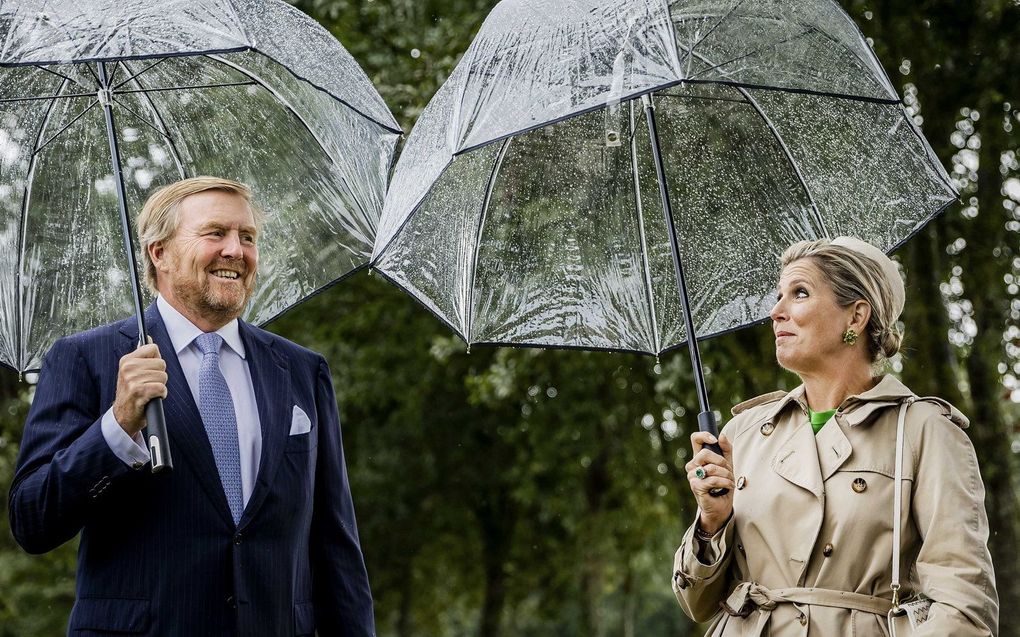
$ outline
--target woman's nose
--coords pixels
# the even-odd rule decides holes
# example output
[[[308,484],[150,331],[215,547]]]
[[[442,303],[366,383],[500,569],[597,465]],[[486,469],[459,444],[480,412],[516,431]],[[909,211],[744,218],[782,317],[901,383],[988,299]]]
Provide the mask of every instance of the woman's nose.
[[[781,320],[785,315],[783,307],[783,300],[778,300],[774,305],[771,310],[769,314],[770,318],[775,322]]]

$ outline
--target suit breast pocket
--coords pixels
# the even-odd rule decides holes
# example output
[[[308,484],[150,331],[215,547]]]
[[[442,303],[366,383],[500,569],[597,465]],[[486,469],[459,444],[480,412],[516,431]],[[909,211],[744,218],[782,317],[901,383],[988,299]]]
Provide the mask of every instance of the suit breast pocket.
[[[313,428],[311,431],[299,434],[289,435],[286,444],[284,448],[284,452],[289,454],[300,453],[307,453],[313,450],[317,447],[317,429]]]

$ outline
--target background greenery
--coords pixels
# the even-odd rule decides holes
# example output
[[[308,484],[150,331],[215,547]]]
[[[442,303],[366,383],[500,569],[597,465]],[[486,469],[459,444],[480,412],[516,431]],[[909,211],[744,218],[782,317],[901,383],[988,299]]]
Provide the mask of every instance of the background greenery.
[[[663,358],[577,352],[477,348],[469,354],[433,317],[376,276],[360,274],[304,304],[272,325],[273,330],[324,353],[331,362],[344,424],[344,438],[381,635],[648,636],[697,634],[674,601],[668,582],[674,548],[693,511],[682,468],[697,405],[685,352]],[[843,0],[841,4],[865,32],[933,146],[964,192],[962,200],[897,253],[909,277],[905,352],[894,367],[917,393],[943,395],[968,413],[987,488],[1004,635],[1020,636],[1020,589],[1018,484],[1020,373],[1020,236],[1018,138],[1020,123],[1020,6],[1007,0]],[[406,130],[456,63],[494,2],[487,0],[302,0],[295,4],[330,28],[361,63]],[[74,542],[42,557],[27,556],[14,543],[4,517],[0,534],[0,636],[62,635],[73,598]],[[756,394],[796,384],[774,366],[769,327],[763,325],[708,341],[702,346],[714,406],[722,408]],[[32,389],[7,370],[0,372],[0,489],[7,492]]]

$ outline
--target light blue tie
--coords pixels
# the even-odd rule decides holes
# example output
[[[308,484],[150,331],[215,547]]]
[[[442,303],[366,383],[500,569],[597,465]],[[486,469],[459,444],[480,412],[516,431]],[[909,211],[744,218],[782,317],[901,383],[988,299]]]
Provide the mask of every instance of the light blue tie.
[[[219,353],[223,340],[217,333],[203,333],[196,338],[194,342],[203,355],[199,375],[199,409],[212,449],[216,465],[227,501],[235,524],[239,521],[243,510],[239,446],[236,417],[230,392],[219,365]]]

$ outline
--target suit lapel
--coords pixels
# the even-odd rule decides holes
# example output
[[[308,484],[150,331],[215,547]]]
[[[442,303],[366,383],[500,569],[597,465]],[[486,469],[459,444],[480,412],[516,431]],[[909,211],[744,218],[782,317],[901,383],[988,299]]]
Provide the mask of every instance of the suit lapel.
[[[265,500],[280,462],[289,431],[292,404],[290,387],[291,377],[287,360],[275,350],[263,333],[243,322],[239,322],[240,333],[246,352],[246,358],[251,376],[259,415],[262,438],[260,464],[252,494],[239,523],[239,528],[244,526],[254,517]]]
[[[168,395],[164,402],[164,409],[170,442],[170,450],[175,466],[174,472],[181,471],[186,463],[197,475],[198,481],[226,523],[233,527],[233,521],[216,465],[209,440],[195,401],[181,367],[168,333],[156,307],[153,303],[146,311],[146,325],[150,336],[158,346],[167,366],[168,381],[167,385]],[[137,327],[131,322],[123,331],[131,340],[130,350],[137,341]]]

